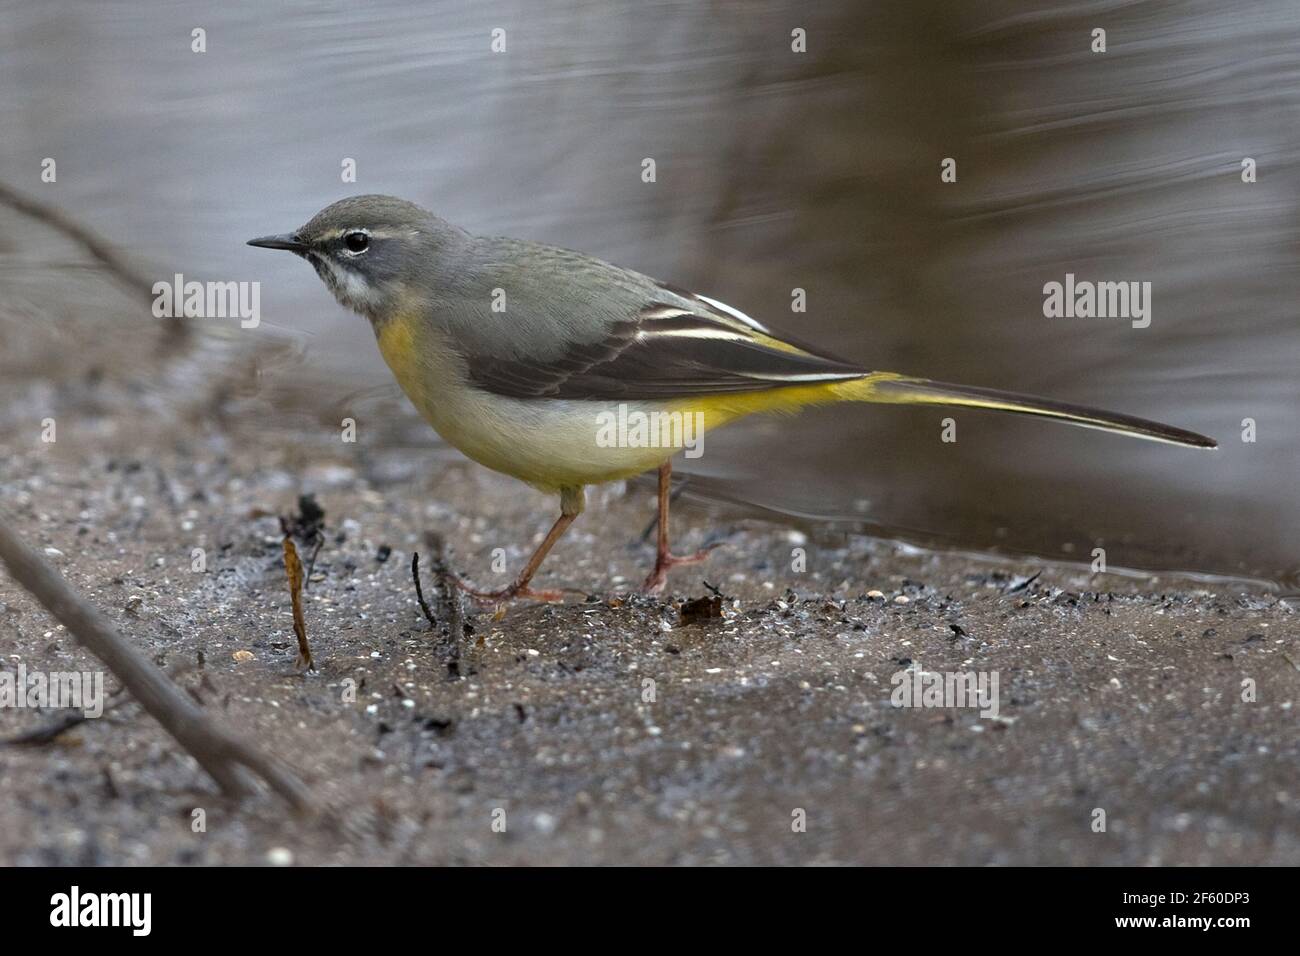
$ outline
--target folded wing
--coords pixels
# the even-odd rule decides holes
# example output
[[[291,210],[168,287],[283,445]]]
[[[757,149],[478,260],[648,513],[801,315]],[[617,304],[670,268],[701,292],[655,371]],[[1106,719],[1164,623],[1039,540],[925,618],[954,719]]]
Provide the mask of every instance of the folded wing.
[[[851,380],[867,374],[867,370],[779,337],[749,317],[714,300],[665,287],[662,301],[650,301],[631,319],[611,324],[601,340],[571,343],[558,355],[546,358],[508,357],[483,354],[466,356],[471,382],[484,390],[509,397],[605,400],[670,399],[693,395],[767,390],[784,386]]]

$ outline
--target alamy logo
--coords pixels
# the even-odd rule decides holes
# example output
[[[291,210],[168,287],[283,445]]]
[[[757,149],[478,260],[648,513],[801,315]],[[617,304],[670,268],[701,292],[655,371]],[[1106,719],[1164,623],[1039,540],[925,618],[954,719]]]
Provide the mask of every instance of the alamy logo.
[[[1065,283],[1050,281],[1043,286],[1043,315],[1050,318],[1119,318],[1130,319],[1133,328],[1147,328],[1151,322],[1151,282],[1076,281],[1074,273],[1066,273]]]
[[[894,689],[891,694],[891,702],[894,707],[925,708],[965,708],[978,709],[982,718],[996,718],[999,713],[999,675],[998,671],[984,672],[926,672],[917,663],[908,668],[894,673],[891,678]]]
[[[151,893],[81,893],[78,886],[72,885],[70,893],[58,893],[51,897],[50,924],[55,927],[131,927],[134,936],[148,936],[151,931]]]
[[[104,691],[104,675],[102,671],[64,672],[28,671],[21,661],[14,672],[0,669],[0,707],[17,708],[79,708],[87,718],[97,718],[103,715]]]
[[[154,297],[152,313],[157,318],[214,318],[239,317],[242,329],[256,328],[260,323],[260,282],[201,282],[184,280],[183,274],[177,273],[172,283],[161,281],[154,283],[152,290]]]
[[[666,448],[683,449],[685,458],[698,458],[703,454],[704,413],[652,411],[648,412],[632,409],[625,403],[620,403],[615,410],[602,411],[596,415],[597,428],[596,443],[600,448]]]

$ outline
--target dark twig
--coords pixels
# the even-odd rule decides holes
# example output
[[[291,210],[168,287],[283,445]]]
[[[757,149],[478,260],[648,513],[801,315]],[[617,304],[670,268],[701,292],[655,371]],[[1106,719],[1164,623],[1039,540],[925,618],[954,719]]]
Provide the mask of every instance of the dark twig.
[[[314,806],[309,790],[282,762],[265,754],[216,723],[196,705],[165,674],[115,631],[100,612],[75,593],[62,576],[20,540],[4,523],[0,521],[0,559],[17,582],[29,591],[67,630],[81,644],[103,662],[129,692],[214,779],[226,794],[237,798],[250,794],[255,787],[251,772],[263,778],[271,788],[297,809],[305,810]]]
[[[414,551],[412,559],[411,569],[419,605],[431,627],[436,628],[437,622],[427,602],[423,593],[419,571],[419,553]]]
[[[447,663],[449,674],[459,678],[462,644],[466,631],[462,590],[457,586],[456,577],[447,564],[445,540],[435,532],[427,532],[425,538],[430,550],[433,570],[440,592],[440,600],[446,615],[450,655]]]
[[[89,720],[85,714],[80,712],[71,712],[47,724],[5,739],[0,744],[7,746],[39,746],[51,743],[64,733]]]
[[[39,746],[51,743],[68,731],[92,719],[83,712],[73,712],[65,714],[45,725],[5,739],[0,744],[10,746]],[[124,689],[119,689],[112,694],[102,710],[104,714],[128,699],[124,695]]]
[[[120,799],[122,795],[108,765],[102,766],[102,774],[106,791],[111,799]]]
[[[1042,570],[1039,571],[1004,592],[1008,594],[1015,593],[1026,589],[1042,575]]]
[[[305,591],[309,586],[317,558],[324,544],[324,539],[321,535],[317,539],[307,563],[304,579],[303,587]]]

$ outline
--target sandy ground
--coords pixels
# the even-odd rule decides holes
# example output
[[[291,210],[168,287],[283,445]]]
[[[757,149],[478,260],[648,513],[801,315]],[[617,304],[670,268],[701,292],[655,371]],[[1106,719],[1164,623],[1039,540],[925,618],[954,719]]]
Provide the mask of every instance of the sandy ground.
[[[456,676],[447,637],[427,624],[416,602],[408,565],[430,529],[445,535],[456,567],[483,584],[504,583],[553,516],[554,502],[444,452],[382,449],[279,426],[274,419],[193,422],[155,395],[81,371],[57,390],[39,380],[7,382],[0,493],[11,522],[130,637],[222,720],[296,766],[329,811],[300,820],[271,794],[234,807],[140,708],[128,703],[43,745],[0,747],[0,862],[15,864],[359,863],[1300,864],[1300,788],[1294,703],[1300,692],[1300,638],[1293,608],[1269,595],[1191,581],[1140,579],[913,549],[811,528],[795,529],[683,501],[673,522],[682,549],[723,542],[705,566],[675,571],[662,601],[632,594],[654,555],[637,537],[653,513],[649,486],[603,488],[553,555],[539,583],[588,590],[562,606],[514,605],[502,616],[472,608]],[[94,668],[94,660],[7,578],[0,578],[0,667],[47,671]],[[319,670],[298,671],[276,514],[291,514],[301,491],[315,492],[328,528],[307,593],[306,619]],[[998,673],[999,716],[985,719],[971,708],[895,708],[891,676],[907,668]],[[707,594],[705,579],[728,595],[723,619],[683,625],[677,604]],[[50,724],[57,714],[0,708],[0,737]],[[58,409],[58,441],[39,441],[43,408]],[[505,548],[506,573],[493,572],[493,548]],[[192,571],[194,548],[203,549],[207,569]]]

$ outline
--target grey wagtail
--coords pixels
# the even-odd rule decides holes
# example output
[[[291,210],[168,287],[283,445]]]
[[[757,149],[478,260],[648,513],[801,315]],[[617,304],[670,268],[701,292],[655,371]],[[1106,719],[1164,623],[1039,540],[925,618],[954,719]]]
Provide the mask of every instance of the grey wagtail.
[[[340,303],[369,319],[383,357],[409,400],[440,435],[474,461],[560,496],[561,514],[514,582],[498,592],[477,591],[461,580],[464,590],[481,599],[562,600],[562,592],[528,587],[544,558],[584,507],[584,487],[658,469],[658,556],[643,588],[659,592],[671,567],[704,559],[707,551],[680,558],[670,553],[668,531],[671,460],[681,445],[637,437],[612,441],[599,437],[617,409],[642,421],[679,423],[686,415],[702,429],[713,429],[755,412],[794,412],[806,406],[845,401],[962,406],[1026,414],[1189,447],[1214,448],[1216,441],[1192,432],[1135,417],[979,387],[951,385],[889,372],[872,371],[798,343],[729,306],[577,252],[516,239],[477,237],[404,200],[382,195],[365,195],[336,201],[295,232],[249,240],[252,246],[291,251],[309,261]]]

